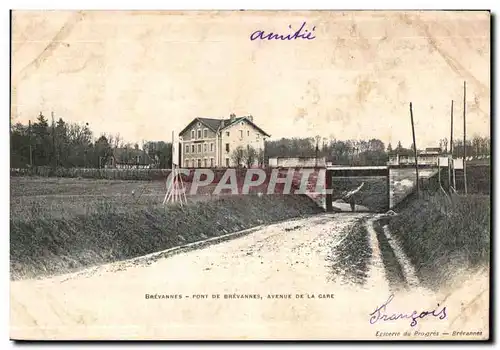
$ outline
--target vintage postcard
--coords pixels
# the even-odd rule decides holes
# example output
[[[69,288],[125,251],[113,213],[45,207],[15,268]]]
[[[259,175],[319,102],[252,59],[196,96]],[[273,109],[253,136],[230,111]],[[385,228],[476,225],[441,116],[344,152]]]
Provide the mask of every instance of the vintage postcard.
[[[484,340],[490,339],[491,173],[490,97],[491,13],[484,11],[11,11],[10,248],[10,337],[14,340]]]

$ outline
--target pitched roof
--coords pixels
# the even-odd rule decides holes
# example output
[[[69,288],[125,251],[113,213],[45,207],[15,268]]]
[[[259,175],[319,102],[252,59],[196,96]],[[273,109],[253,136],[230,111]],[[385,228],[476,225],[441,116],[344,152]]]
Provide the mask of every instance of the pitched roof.
[[[219,119],[198,117],[192,120],[184,129],[179,132],[179,136],[186,132],[195,122],[200,122],[210,129],[216,133],[222,121],[223,120]]]
[[[270,135],[264,131],[264,130],[259,127],[249,119],[246,117],[238,117],[231,121],[230,119],[224,120],[224,125],[221,129],[221,130],[229,127],[232,125],[244,120],[247,122],[263,134],[268,137],[270,137]]]
[[[198,117],[192,120],[179,134],[180,136],[189,129],[191,125],[198,121],[200,122],[210,129],[215,132],[222,130],[240,121],[246,120],[247,122],[267,137],[271,136],[263,130],[254,123],[251,120],[244,116],[245,117],[237,117],[233,119],[220,119],[210,118]]]
[[[212,129],[212,131],[216,132],[219,128],[221,124],[224,120],[211,118],[195,118],[197,119],[203,124]]]

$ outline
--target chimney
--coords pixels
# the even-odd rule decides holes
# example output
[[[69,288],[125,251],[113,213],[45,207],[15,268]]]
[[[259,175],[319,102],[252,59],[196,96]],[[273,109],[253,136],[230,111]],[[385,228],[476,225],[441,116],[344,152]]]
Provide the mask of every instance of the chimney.
[[[247,118],[249,121],[253,123],[253,116],[251,115],[250,114]]]
[[[230,120],[231,122],[235,120],[234,119],[236,118],[236,115],[233,113],[231,113],[230,116]]]

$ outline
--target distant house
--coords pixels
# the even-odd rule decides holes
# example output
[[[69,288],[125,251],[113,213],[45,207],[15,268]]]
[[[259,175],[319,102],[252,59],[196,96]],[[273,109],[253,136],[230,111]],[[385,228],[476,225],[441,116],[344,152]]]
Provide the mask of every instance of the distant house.
[[[145,151],[133,148],[117,148],[113,150],[113,154],[109,158],[105,166],[106,168],[129,169],[148,169],[157,167],[158,161],[149,156]]]
[[[323,167],[327,166],[326,157],[317,157],[319,158],[313,157],[270,157],[269,160],[269,166],[272,167]]]
[[[445,155],[439,147],[426,148],[426,149],[422,151],[417,151],[418,161],[419,165],[438,165],[438,159],[443,157]],[[415,164],[415,157],[413,151],[404,149],[402,152],[394,151],[389,155],[388,165],[400,165]]]
[[[179,133],[181,148],[181,166],[188,168],[215,167],[228,167],[237,166],[232,156],[232,152],[240,146],[246,148],[251,146],[258,152],[263,151],[265,139],[271,136],[255,124],[252,116],[246,116],[238,117],[232,113],[228,119],[202,118],[195,118]],[[257,158],[254,163],[258,162]]]

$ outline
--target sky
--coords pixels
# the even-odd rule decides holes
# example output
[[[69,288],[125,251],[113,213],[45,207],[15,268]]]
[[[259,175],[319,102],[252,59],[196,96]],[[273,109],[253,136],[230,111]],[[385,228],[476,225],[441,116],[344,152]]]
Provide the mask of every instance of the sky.
[[[141,11],[14,11],[12,20],[11,119],[12,123],[33,121],[41,111],[50,118],[51,112],[69,122],[88,123],[95,135],[119,133],[124,140],[132,143],[151,140],[170,141],[172,130],[178,133],[195,117],[228,118],[230,114],[253,116],[255,123],[276,139],[284,137],[330,137],[343,140],[379,138],[386,143],[410,145],[412,141],[409,104],[412,103],[418,148],[436,146],[441,138],[450,138],[450,101],[454,100],[454,139],[463,138],[463,86],[466,81],[467,135],[490,135],[490,12],[451,12],[439,11],[417,12],[353,11],[207,11],[203,12]],[[314,33],[314,40],[249,40],[255,30],[288,35],[298,29],[305,22],[304,29]]]

